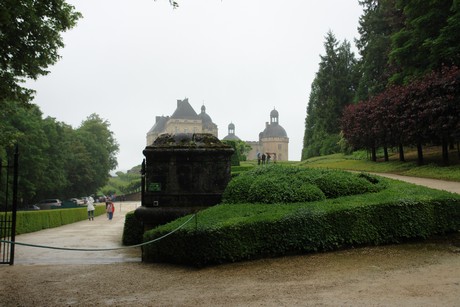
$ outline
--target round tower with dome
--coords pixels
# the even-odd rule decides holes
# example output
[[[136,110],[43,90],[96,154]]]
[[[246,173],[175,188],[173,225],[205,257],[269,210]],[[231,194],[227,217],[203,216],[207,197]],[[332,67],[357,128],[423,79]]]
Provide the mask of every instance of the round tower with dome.
[[[239,141],[240,139],[239,137],[235,135],[235,125],[232,123],[231,122],[228,126],[228,135],[223,138],[223,140],[230,140]]]
[[[287,161],[289,152],[288,147],[289,143],[289,139],[285,130],[279,123],[279,112],[274,108],[270,113],[270,122],[266,122],[265,129],[259,133],[259,142],[249,142],[249,145],[251,145],[252,149],[248,156],[251,159],[257,159],[257,153],[263,154],[263,153],[271,155],[271,161]]]

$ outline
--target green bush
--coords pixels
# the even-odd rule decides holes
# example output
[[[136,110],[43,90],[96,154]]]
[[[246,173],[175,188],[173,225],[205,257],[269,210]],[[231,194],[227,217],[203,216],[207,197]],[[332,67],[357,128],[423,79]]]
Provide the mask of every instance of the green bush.
[[[123,245],[134,245],[142,243],[143,231],[143,227],[141,222],[137,220],[134,214],[134,211],[130,212],[128,212],[125,217],[125,221],[124,226],[122,238]]]
[[[431,235],[456,231],[460,231],[460,195],[439,191],[401,182],[388,180],[387,188],[377,193],[356,195],[307,203],[277,205],[267,204],[223,204],[212,207],[199,213],[195,222],[189,223],[166,238],[144,247],[142,256],[145,261],[178,263],[198,266],[301,253],[332,250],[345,247],[403,242],[408,239],[417,238],[426,238]],[[190,217],[184,217],[166,225],[160,226],[144,234],[144,241],[149,241],[169,233],[185,222]]]
[[[353,195],[373,192],[377,192],[385,188],[385,186],[378,177],[367,174],[354,174],[349,172],[318,169],[314,169],[298,168],[273,164],[268,166],[261,166],[245,172],[236,177],[232,178],[223,195],[223,203],[239,203],[243,202],[258,203],[286,203],[312,201],[320,200],[325,198],[335,198],[343,196]]]
[[[246,176],[242,175],[232,178],[232,179],[227,186],[223,194],[223,198],[226,202],[231,203],[236,203],[241,202],[242,199],[248,199],[249,195],[249,190],[254,179],[250,176]]]
[[[376,184],[380,181],[378,181],[375,183],[370,181],[364,176],[343,171],[330,171],[328,172],[324,172],[319,176],[313,179],[314,184],[320,189],[321,189],[327,198],[334,198],[351,195],[363,194],[364,193],[377,192],[383,187]]]

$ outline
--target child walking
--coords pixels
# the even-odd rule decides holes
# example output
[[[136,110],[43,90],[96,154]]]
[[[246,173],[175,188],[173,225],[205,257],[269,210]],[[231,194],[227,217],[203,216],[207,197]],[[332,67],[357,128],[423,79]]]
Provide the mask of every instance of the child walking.
[[[106,208],[108,216],[108,219],[111,220],[112,220],[114,211],[115,211],[115,207],[113,203],[114,202],[108,201],[106,203]]]

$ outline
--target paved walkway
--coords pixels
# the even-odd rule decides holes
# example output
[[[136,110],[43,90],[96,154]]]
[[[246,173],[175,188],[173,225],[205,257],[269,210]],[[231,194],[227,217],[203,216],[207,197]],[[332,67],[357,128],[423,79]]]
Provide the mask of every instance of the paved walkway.
[[[104,248],[113,248],[122,247],[121,240],[126,213],[140,206],[140,202],[115,202],[115,211],[113,219],[110,222],[105,215],[95,217],[94,221],[85,220],[55,228],[47,229],[31,233],[16,236],[16,242],[57,247],[97,249]],[[15,252],[15,264],[93,264],[141,261],[141,248],[125,249],[110,251],[67,251],[24,246],[16,245]]]
[[[107,248],[122,247],[121,242],[125,214],[139,206],[141,202],[124,202],[122,203],[116,203],[116,211],[112,221],[108,221],[105,215],[96,217],[94,221],[87,220],[59,227],[16,236],[16,241],[26,243],[59,247],[78,248]],[[93,251],[89,252],[75,251],[64,251],[23,246],[17,245],[15,255],[15,264],[95,264],[125,262],[136,262],[141,261],[141,252],[140,248],[128,249],[124,249],[113,251]],[[410,177],[388,174],[377,174],[386,177],[429,187],[448,191],[460,194],[460,182],[453,182],[429,179]]]
[[[429,187],[434,189],[443,190],[455,193],[460,194],[460,182],[456,182],[450,181],[440,180],[425,178],[411,177],[392,174],[376,173],[376,175],[389,178],[403,181],[423,186]]]

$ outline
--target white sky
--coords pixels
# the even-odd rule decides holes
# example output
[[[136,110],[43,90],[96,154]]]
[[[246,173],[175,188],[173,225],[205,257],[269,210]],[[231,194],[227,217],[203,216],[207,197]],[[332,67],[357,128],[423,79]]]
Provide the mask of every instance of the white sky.
[[[25,85],[37,91],[34,102],[40,107],[45,116],[51,116],[76,128],[91,114],[95,113],[111,123],[111,128],[120,147],[117,170],[125,171],[141,163],[146,142],[146,134],[154,124],[156,115],[172,115],[176,107],[176,100],[186,98],[198,114],[204,102],[207,112],[218,126],[220,139],[228,134],[228,124],[232,121],[236,125],[235,134],[242,140],[257,141],[259,132],[263,131],[271,110],[275,107],[279,112],[279,122],[290,138],[289,160],[300,160],[304,131],[304,123],[311,84],[318,70],[319,56],[324,54],[324,42],[327,31],[332,30],[338,40],[354,41],[358,36],[358,19],[362,12],[357,0],[179,0],[180,7],[174,11],[167,0],[90,0],[69,0],[83,16],[76,27],[63,35],[66,46],[60,52],[62,59],[50,69],[50,74]]]

